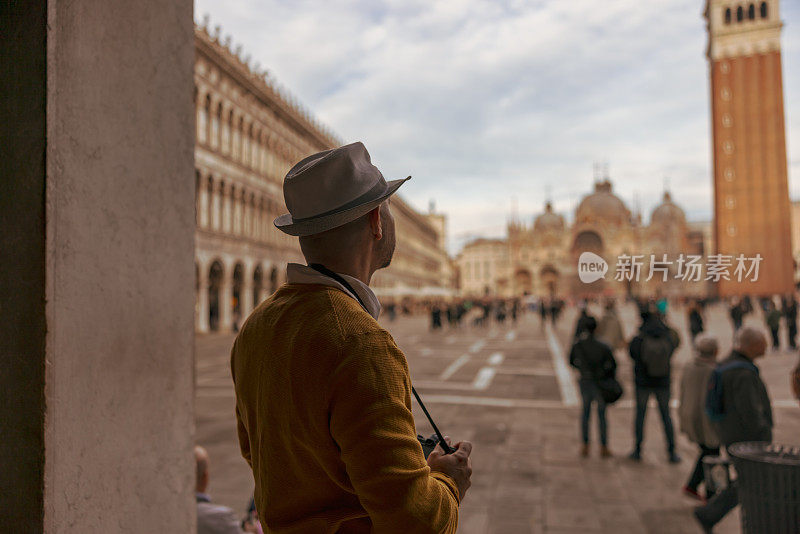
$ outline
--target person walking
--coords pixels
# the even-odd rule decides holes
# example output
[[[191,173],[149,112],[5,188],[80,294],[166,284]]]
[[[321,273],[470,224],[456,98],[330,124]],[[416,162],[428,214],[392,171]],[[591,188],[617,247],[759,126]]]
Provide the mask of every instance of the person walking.
[[[546,300],[543,298],[539,300],[539,304],[540,326],[543,331],[544,330],[546,323],[548,312],[549,306]]]
[[[765,321],[767,326],[770,331],[772,339],[772,351],[778,351],[780,348],[780,338],[779,334],[781,317],[781,313],[775,304],[772,300],[767,300],[765,303]]]
[[[389,199],[405,180],[386,182],[361,142],[310,155],[290,169],[282,186],[289,213],[276,218],[273,225],[286,234],[299,237],[299,247],[308,265],[289,263],[286,283],[246,319],[231,351],[231,368],[235,391],[235,414],[241,453],[251,467],[255,483],[255,502],[265,532],[321,532],[354,533],[457,532],[459,507],[471,483],[471,443],[463,441],[446,448],[439,442],[427,458],[417,437],[411,403],[413,390],[406,358],[389,333],[377,322],[381,304],[368,284],[376,271],[390,265],[397,240]]]
[[[724,408],[722,419],[714,424],[721,443],[727,448],[736,443],[753,441],[762,442],[772,442],[773,421],[770,400],[766,387],[760,377],[758,368],[753,361],[764,355],[767,347],[767,339],[761,331],[751,327],[744,327],[737,335],[734,347],[729,357],[721,362],[715,371],[721,375],[722,404]],[[694,516],[707,533],[728,513],[738,505],[738,486],[735,481],[704,505],[694,509]]]
[[[670,398],[671,358],[680,341],[677,333],[665,324],[658,313],[647,312],[642,313],[642,324],[637,335],[630,342],[629,351],[634,364],[635,397],[636,411],[634,427],[635,435],[635,446],[628,458],[637,461],[641,460],[641,448],[644,436],[644,427],[648,398],[653,395],[656,399],[663,426],[667,448],[667,456],[670,463],[676,464],[681,461],[675,450],[674,429],[669,406]]]
[[[586,329],[587,320],[590,317],[588,313],[587,305],[584,301],[581,306],[580,310],[580,314],[577,320],[574,334],[573,338],[573,342],[579,339]]]
[[[587,315],[584,321],[585,330],[574,344],[571,350],[569,359],[570,365],[579,370],[580,376],[579,385],[583,403],[583,408],[581,420],[582,446],[580,455],[586,458],[589,454],[589,430],[592,404],[596,403],[602,458],[608,458],[613,456],[608,447],[608,436],[606,416],[606,404],[600,392],[599,381],[615,374],[616,364],[611,348],[606,344],[598,340],[595,336],[597,325],[595,318]]]
[[[610,347],[612,352],[625,346],[625,339],[620,320],[617,314],[614,301],[611,300],[606,303],[604,314],[600,319],[597,326],[596,335],[597,339]]]
[[[734,331],[738,331],[742,327],[745,311],[742,303],[737,300],[733,304],[730,308],[729,312],[733,325]]]
[[[705,410],[705,398],[708,387],[709,379],[716,365],[716,357],[718,350],[718,342],[712,335],[702,334],[697,339],[695,344],[696,358],[684,367],[680,385],[679,421],[681,430],[687,437],[691,441],[699,447],[700,451],[693,470],[686,484],[683,488],[684,493],[699,500],[705,500],[714,495],[707,490],[704,498],[697,490],[704,480],[703,459],[707,456],[718,456],[720,451],[719,446],[719,439]]]
[[[696,301],[691,304],[688,317],[689,325],[689,329],[692,341],[693,343],[697,336],[704,331],[704,323],[699,304]]]
[[[796,350],[797,348],[796,340],[798,331],[797,321],[798,317],[798,305],[794,294],[788,295],[784,301],[783,310],[783,314],[786,322],[788,342],[791,350]]]

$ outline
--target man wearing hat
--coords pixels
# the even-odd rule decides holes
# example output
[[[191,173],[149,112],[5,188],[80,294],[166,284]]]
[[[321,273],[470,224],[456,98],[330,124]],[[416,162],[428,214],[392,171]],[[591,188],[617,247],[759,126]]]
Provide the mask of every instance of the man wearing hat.
[[[426,458],[417,438],[411,408],[411,383],[406,359],[390,335],[377,322],[381,306],[368,284],[375,271],[390,265],[395,245],[394,223],[389,207],[389,197],[409,178],[386,182],[361,142],[311,155],[295,165],[286,175],[283,188],[288,212],[273,221],[282,232],[299,237],[300,247],[308,265],[288,264],[287,283],[254,311],[243,326],[232,348],[231,365],[236,394],[236,412],[241,452],[254,471],[256,508],[266,532],[358,533],[363,532],[456,532],[459,504],[471,482],[470,442],[455,443],[455,452],[446,455],[439,446]]]

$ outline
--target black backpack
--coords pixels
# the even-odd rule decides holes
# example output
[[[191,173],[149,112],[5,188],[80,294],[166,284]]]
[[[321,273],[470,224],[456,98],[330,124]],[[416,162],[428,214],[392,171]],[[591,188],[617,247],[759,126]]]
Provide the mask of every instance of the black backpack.
[[[705,412],[711,421],[718,422],[724,419],[726,414],[724,405],[723,386],[722,379],[723,375],[726,371],[738,368],[745,368],[749,369],[759,375],[758,369],[753,363],[742,361],[733,361],[727,363],[718,365],[712,373],[709,379],[705,401]]]
[[[666,335],[657,337],[646,334],[642,336],[641,351],[641,357],[646,373],[649,377],[656,378],[668,377],[670,373],[670,358],[675,348],[670,338]]]

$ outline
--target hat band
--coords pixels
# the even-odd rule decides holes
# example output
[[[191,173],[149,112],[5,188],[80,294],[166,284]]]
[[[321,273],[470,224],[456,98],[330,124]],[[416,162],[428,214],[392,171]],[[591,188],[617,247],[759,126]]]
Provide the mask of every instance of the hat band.
[[[300,223],[312,220],[345,211],[356,207],[378,198],[385,192],[388,186],[384,180],[381,180],[374,186],[365,193],[355,199],[329,211],[303,218],[292,218],[293,223]]]

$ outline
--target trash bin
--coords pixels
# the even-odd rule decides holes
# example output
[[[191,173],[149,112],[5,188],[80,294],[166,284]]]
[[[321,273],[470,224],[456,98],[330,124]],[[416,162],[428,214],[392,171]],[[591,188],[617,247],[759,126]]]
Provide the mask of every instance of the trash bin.
[[[800,534],[800,447],[771,444],[764,442],[745,442],[732,445],[728,449],[738,476],[738,493],[741,506],[742,530],[748,534]]]

